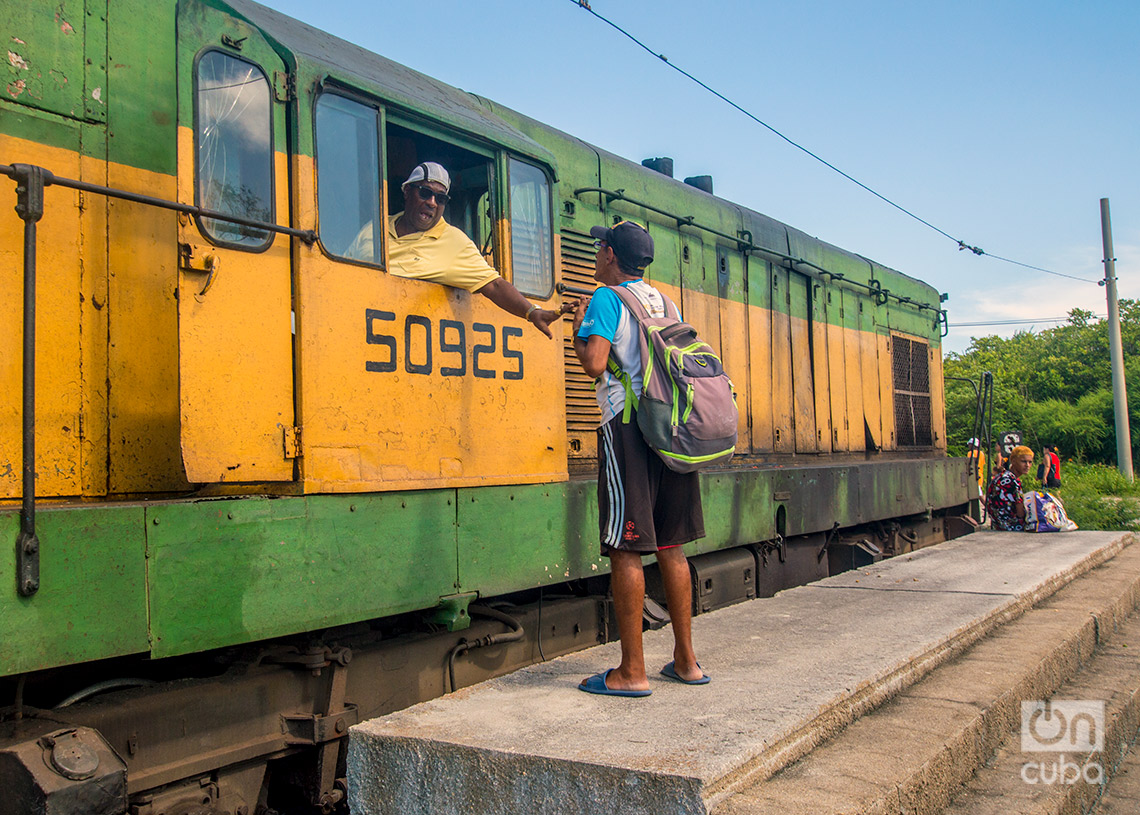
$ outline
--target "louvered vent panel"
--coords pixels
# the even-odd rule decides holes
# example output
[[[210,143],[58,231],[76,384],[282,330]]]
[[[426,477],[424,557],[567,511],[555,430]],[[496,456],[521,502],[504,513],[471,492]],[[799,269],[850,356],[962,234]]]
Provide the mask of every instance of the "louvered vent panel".
[[[923,342],[895,336],[891,338],[892,348],[892,363],[894,390],[894,402],[897,444],[901,447],[924,447],[932,445],[931,402],[929,379],[929,346]]]
[[[592,380],[585,374],[573,350],[573,340],[567,331],[564,349],[564,354],[567,407],[566,411],[570,458],[596,458],[596,430],[601,420]],[[565,228],[562,232],[562,282],[568,285],[593,290],[596,286],[594,279],[594,257],[593,238],[586,234]],[[566,298],[574,298],[571,293]]]

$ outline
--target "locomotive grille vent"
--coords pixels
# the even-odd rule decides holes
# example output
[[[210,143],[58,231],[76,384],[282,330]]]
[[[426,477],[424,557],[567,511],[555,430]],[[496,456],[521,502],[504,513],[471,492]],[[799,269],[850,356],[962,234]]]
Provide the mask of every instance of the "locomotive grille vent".
[[[564,361],[567,407],[566,415],[571,458],[593,458],[596,454],[596,432],[601,416],[597,404],[592,380],[585,374],[573,350],[573,339],[568,331],[564,341]],[[561,243],[562,279],[565,284],[581,288],[592,289],[596,287],[594,279],[594,255],[593,238],[587,234],[570,229],[563,229]]]
[[[894,394],[894,404],[897,444],[901,447],[923,447],[932,445],[931,412],[931,400],[929,380],[929,349],[927,343],[893,335],[891,339]]]

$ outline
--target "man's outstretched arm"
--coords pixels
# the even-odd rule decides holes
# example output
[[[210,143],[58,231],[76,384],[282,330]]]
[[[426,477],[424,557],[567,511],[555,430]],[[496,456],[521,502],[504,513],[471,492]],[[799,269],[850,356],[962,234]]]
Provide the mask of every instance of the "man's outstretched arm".
[[[554,337],[549,326],[563,315],[562,306],[557,310],[537,308],[509,282],[499,276],[476,291],[485,296],[501,309],[513,315],[527,320],[533,324],[549,338]]]

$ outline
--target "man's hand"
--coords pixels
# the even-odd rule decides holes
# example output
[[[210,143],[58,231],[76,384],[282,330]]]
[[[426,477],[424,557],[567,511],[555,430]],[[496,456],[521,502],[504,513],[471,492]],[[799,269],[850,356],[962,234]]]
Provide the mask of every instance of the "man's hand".
[[[552,310],[547,308],[537,308],[531,312],[528,318],[540,332],[553,339],[554,335],[550,330],[550,324],[557,320],[562,319],[562,314],[568,314],[574,310],[575,303],[560,303],[558,308]]]
[[[531,308],[532,304],[512,284],[501,278],[497,278],[478,290],[479,294],[485,296],[500,308],[513,315],[522,317],[533,324],[549,338],[554,338],[549,326],[564,314],[574,310],[574,303],[563,303],[555,310]]]
[[[578,330],[581,326],[590,300],[590,296],[584,296],[573,304],[574,315],[572,325],[572,333],[576,338]]]
[[[611,346],[610,341],[598,335],[591,336],[585,341],[578,336],[578,331],[582,324],[590,297],[584,297],[576,304],[573,322],[573,345],[575,352],[587,375],[595,380],[605,371]]]

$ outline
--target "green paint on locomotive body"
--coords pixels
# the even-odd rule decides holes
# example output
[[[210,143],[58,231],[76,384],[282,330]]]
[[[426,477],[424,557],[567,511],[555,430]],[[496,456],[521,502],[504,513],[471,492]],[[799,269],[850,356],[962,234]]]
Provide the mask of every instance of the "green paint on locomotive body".
[[[0,99],[0,119],[3,123],[2,128],[4,134],[28,140],[34,143],[67,150],[78,151],[81,143],[80,131],[92,129],[73,119],[26,106],[15,106]],[[12,159],[0,158],[0,162],[9,163]],[[93,155],[90,151],[85,155]]]
[[[112,12],[108,29],[108,138],[107,155],[109,161],[152,172],[175,175],[177,159],[177,74],[175,66],[175,3],[168,0],[107,0]]]
[[[40,541],[40,589],[34,596],[23,598],[16,593],[15,558],[10,545],[0,563],[0,676],[148,651],[147,576],[143,509],[138,506],[87,506],[68,508],[41,508],[37,513],[36,531]],[[20,527],[19,512],[0,513],[0,539],[15,541]]]
[[[473,592],[486,597],[608,573],[608,561],[600,556],[595,482],[591,479],[558,484],[430,490],[383,494],[231,499],[39,509],[37,526],[42,552],[40,591],[30,599],[0,591],[0,676],[135,653],[159,658],[197,652],[433,608],[445,597]],[[923,512],[967,503],[962,459],[939,459],[715,472],[702,475],[707,537],[686,546],[690,555],[775,539],[777,506],[785,507],[786,536],[802,535]],[[13,540],[19,525],[18,511],[0,513],[0,529]],[[0,585],[15,586],[14,558],[0,558]]]
[[[61,0],[51,3],[8,3],[0,12],[0,23],[5,34],[8,57],[0,66],[0,85],[6,88],[8,98],[34,108],[61,116],[95,122],[106,119],[106,37],[107,15],[106,3],[95,0]]]
[[[107,160],[140,169],[173,175],[176,167],[174,38],[176,5],[168,0],[117,0],[101,3],[94,0],[67,0],[51,4],[0,4],[0,27],[11,35],[9,50],[16,55],[0,67],[0,84],[9,90],[0,101],[4,134],[55,147],[76,150],[75,127],[80,129],[79,152],[83,155]]]
[[[147,544],[151,653],[157,657],[193,652],[386,616],[409,610],[434,606],[441,596],[456,593],[457,574],[454,491],[412,491],[392,494],[269,499],[259,498],[167,504],[148,508]]]

